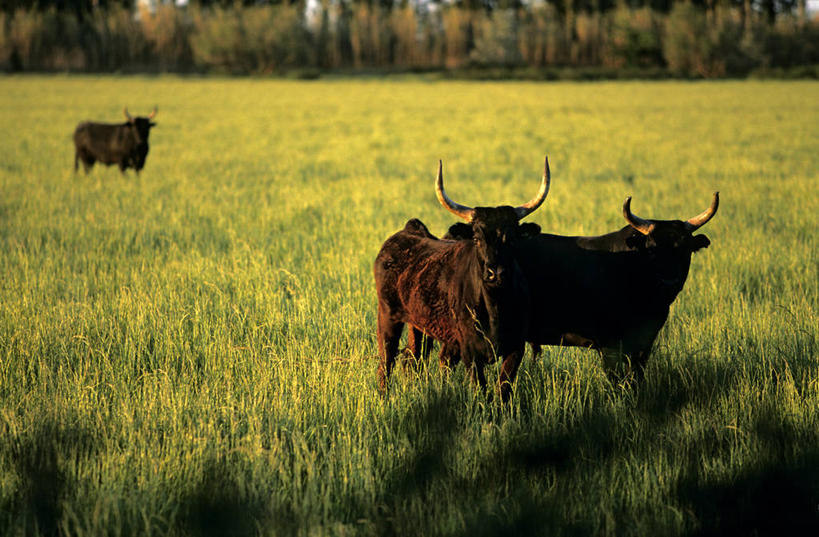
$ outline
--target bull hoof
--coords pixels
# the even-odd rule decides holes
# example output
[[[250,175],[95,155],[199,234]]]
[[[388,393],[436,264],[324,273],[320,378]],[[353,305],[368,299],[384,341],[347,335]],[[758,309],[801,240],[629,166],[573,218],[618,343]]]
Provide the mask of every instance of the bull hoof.
[[[388,380],[385,373],[384,367],[380,364],[377,371],[377,382],[379,394],[383,397],[385,397],[387,393]]]

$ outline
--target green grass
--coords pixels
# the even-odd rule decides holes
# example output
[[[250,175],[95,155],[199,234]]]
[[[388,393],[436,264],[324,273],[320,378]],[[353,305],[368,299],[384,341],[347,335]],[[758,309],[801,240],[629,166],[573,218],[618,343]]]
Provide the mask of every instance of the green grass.
[[[0,335],[0,535],[569,535],[812,534],[819,530],[819,121],[817,82],[623,83],[574,84],[429,82],[422,79],[290,81],[56,76],[0,78]],[[643,385],[630,390],[611,385],[593,352],[548,347],[540,361],[524,360],[511,404],[503,409],[470,387],[461,369],[448,379],[435,365],[416,373],[397,371],[387,400],[377,396],[373,260],[384,239],[416,216],[441,235],[453,218],[434,199],[433,178],[440,157],[452,198],[470,205],[521,203],[537,191],[543,155],[549,153],[553,186],[545,205],[529,217],[546,231],[567,234],[600,234],[623,226],[620,208],[627,194],[637,215],[665,219],[688,218],[707,208],[714,190],[722,192],[719,213],[704,229],[712,246],[693,257],[690,277],[658,339]],[[72,128],[83,119],[118,121],[126,104],[133,115],[160,108],[142,176],[97,166],[89,176],[73,173]]]

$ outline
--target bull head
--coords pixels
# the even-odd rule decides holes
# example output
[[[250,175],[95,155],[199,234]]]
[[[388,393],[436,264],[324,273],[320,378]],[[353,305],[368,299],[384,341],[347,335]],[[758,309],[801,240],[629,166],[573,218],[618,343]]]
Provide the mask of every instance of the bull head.
[[[150,114],[146,117],[134,117],[130,115],[126,106],[123,111],[129,125],[130,125],[138,143],[143,144],[147,144],[149,136],[150,129],[157,124],[151,120],[155,117],[158,108],[155,106]]]
[[[143,118],[135,118],[130,115],[126,107],[124,107],[123,112],[125,116],[129,123],[133,123],[137,120]],[[150,123],[151,128],[157,124],[149,121],[154,118],[158,110],[156,106],[155,106],[152,111],[147,117],[147,119]]]
[[[716,214],[719,204],[719,192],[715,192],[710,207],[698,215],[685,221],[650,220],[641,218],[633,214],[630,207],[631,199],[630,195],[625,201],[623,207],[623,215],[630,226],[641,234],[646,237],[647,245],[668,246],[676,247],[685,244],[691,252],[707,246],[711,243],[704,235],[693,237],[693,233],[708,222]]]
[[[443,207],[468,222],[468,224],[455,224],[460,228],[470,228],[454,232],[451,228],[449,233],[463,236],[471,236],[474,243],[483,281],[491,286],[498,286],[504,283],[504,273],[514,266],[511,248],[516,238],[523,233],[540,233],[540,228],[535,224],[526,224],[520,225],[519,221],[534,211],[544,202],[550,188],[550,168],[546,157],[540,189],[534,198],[519,206],[479,207],[472,208],[455,202],[446,194],[443,184],[442,162],[440,160],[436,180],[436,193],[439,201]]]

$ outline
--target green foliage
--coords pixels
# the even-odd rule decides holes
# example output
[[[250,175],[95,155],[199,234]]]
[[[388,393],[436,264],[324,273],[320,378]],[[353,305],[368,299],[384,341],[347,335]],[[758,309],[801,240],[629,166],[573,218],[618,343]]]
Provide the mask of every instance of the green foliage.
[[[200,11],[195,14],[192,46],[196,63],[203,68],[211,68],[218,71],[239,74],[267,74],[307,65],[310,54],[309,35],[302,25],[301,17],[297,6],[274,6],[246,8],[241,10],[217,8],[209,11]]]
[[[367,3],[325,2],[320,10],[305,12],[299,3],[252,6],[230,5],[181,9],[162,4],[152,13],[144,9],[137,13],[114,6],[80,16],[72,12],[24,10],[0,13],[0,69],[14,71],[156,72],[311,75],[329,71],[383,72],[417,70],[446,70],[457,75],[462,69],[481,69],[490,79],[497,70],[540,70],[542,79],[558,68],[565,75],[576,71],[578,79],[641,76],[717,77],[744,76],[752,72],[812,75],[813,67],[819,63],[819,21],[804,21],[783,13],[771,25],[753,13],[746,16],[739,7],[719,6],[706,10],[687,2],[676,2],[670,13],[620,4],[615,10],[573,12],[547,4],[485,11],[449,6],[421,13],[410,5],[389,7]]]
[[[674,6],[666,22],[666,36],[663,49],[664,56],[670,70],[678,76],[712,78],[728,75],[740,76],[745,75],[760,64],[763,58],[771,58],[772,51],[766,50],[765,43],[771,30],[765,25],[755,24],[749,19],[744,21],[738,12],[722,8],[714,10],[709,15],[686,3],[679,3]]]
[[[616,66],[644,67],[662,64],[662,19],[659,14],[646,7],[636,10],[631,10],[622,5],[613,12],[611,25],[612,55]]]
[[[673,7],[666,24],[666,39],[664,45],[664,56],[671,72],[679,75],[690,76],[707,76],[712,73],[714,67],[710,62],[710,49],[711,43],[706,39],[707,33],[705,14],[688,3],[678,3]]]
[[[141,13],[141,24],[146,40],[150,44],[154,56],[158,62],[158,70],[162,72],[173,71],[186,71],[194,61],[191,48],[191,36],[193,30],[188,22],[188,16],[171,5],[162,5],[157,8],[156,16],[151,16],[145,9]]]
[[[819,517],[819,301],[816,82],[504,83],[435,82],[426,79],[285,81],[183,78],[178,77],[0,77],[0,136],[0,472],[0,535],[565,535],[816,534]],[[448,377],[434,366],[396,371],[388,399],[377,396],[373,260],[384,239],[416,216],[441,235],[452,221],[432,193],[437,159],[443,158],[450,195],[466,204],[518,203],[536,190],[544,152],[549,154],[554,184],[545,205],[528,218],[550,233],[597,234],[621,227],[621,202],[631,194],[635,213],[648,218],[687,218],[705,209],[714,190],[722,192],[719,213],[703,230],[713,244],[693,257],[690,277],[657,341],[644,384],[632,388],[610,385],[595,354],[577,349],[551,348],[536,362],[527,353],[508,408],[471,388],[461,367]],[[106,167],[74,175],[71,131],[80,120],[119,121],[123,104],[142,114],[159,105],[146,166],[139,177]]]
[[[521,63],[521,57],[518,45],[519,13],[514,10],[500,10],[491,17],[487,17],[483,21],[482,28],[478,30],[479,35],[475,43],[475,47],[470,54],[471,60],[478,65],[489,66],[514,66]]]

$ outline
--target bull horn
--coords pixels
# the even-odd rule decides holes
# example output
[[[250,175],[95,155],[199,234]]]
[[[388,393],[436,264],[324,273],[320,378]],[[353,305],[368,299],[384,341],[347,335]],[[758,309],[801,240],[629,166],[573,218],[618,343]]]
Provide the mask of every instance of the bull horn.
[[[515,208],[515,211],[518,216],[518,219],[522,219],[537,209],[544,201],[550,189],[550,170],[547,156],[545,159],[544,169],[542,181],[540,189],[534,198],[522,205]]]
[[[132,116],[129,113],[127,109],[127,107],[124,107],[123,111],[126,118],[127,118],[129,122],[133,120]]]
[[[470,223],[474,215],[474,209],[470,207],[458,204],[450,199],[445,192],[443,185],[442,162],[443,161],[439,160],[439,166],[435,184],[437,197],[442,206],[454,214],[464,219]]]
[[[651,234],[655,227],[655,223],[635,216],[631,211],[630,206],[632,197],[630,195],[625,201],[623,207],[623,214],[628,223],[636,230],[645,235]]]
[[[686,226],[690,232],[694,232],[694,231],[708,222],[715,214],[719,205],[719,192],[715,192],[710,207],[700,214],[686,221]]]
[[[149,114],[148,118],[149,120],[154,118],[157,112],[158,111],[156,105],[153,109],[153,111]]]

